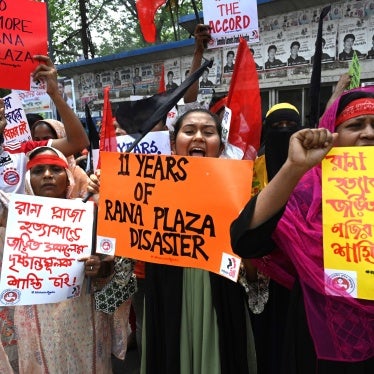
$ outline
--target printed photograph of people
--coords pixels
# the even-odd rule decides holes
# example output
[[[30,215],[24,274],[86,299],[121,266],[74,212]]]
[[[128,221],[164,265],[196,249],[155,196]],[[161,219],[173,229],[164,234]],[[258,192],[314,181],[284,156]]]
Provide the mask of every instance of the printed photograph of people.
[[[102,85],[101,78],[100,74],[96,74],[95,79],[95,88],[102,88]]]
[[[258,65],[256,61],[255,62],[256,70],[262,70],[262,67]],[[255,54],[255,52],[253,48],[250,48],[250,53],[251,51],[253,58]]]
[[[114,74],[113,86],[116,87],[122,86],[121,85],[120,75],[119,71],[115,71]]]
[[[343,50],[338,56],[340,61],[351,60],[353,57],[354,52],[356,52],[358,58],[359,57],[363,57],[363,54],[357,50],[353,48],[355,40],[355,35],[350,33],[345,35],[343,41]]]
[[[173,81],[174,79],[174,75],[173,71],[169,71],[167,74],[167,80],[166,89],[167,91],[172,90],[173,90],[179,86]]]
[[[374,35],[373,35],[371,40],[372,44],[372,46],[368,52],[366,58],[369,59],[374,59]]]
[[[300,56],[299,55],[300,43],[297,41],[293,41],[290,46],[290,56],[287,61],[288,65],[289,66],[298,65],[307,63],[307,62],[304,57]]]
[[[67,104],[68,104],[70,108],[74,109],[74,105],[73,100],[71,96],[71,89],[68,93],[67,87],[65,87],[65,81],[61,79],[62,80],[58,80],[58,90],[60,94],[64,99]],[[70,87],[71,88],[71,84]]]
[[[326,41],[323,37],[322,39],[322,51],[321,60],[322,62],[326,62],[333,61],[334,59],[334,57],[332,57],[327,53],[323,51],[326,45]],[[311,64],[315,63],[314,62],[314,54],[311,58]]]
[[[135,67],[134,70],[133,80],[133,84],[134,84],[138,83],[142,81],[142,78],[139,73],[139,67]]]
[[[277,47],[274,45],[270,45],[268,48],[267,52],[268,54],[268,59],[265,63],[265,69],[271,69],[286,66],[286,63],[285,63],[280,60],[276,58]]]
[[[203,72],[202,77],[202,81],[201,79],[199,87],[202,88],[212,88],[214,87],[214,83],[208,79],[209,74],[209,70],[207,67]]]
[[[229,73],[233,72],[234,68],[234,61],[235,55],[234,51],[231,50],[227,52],[226,59],[226,65],[224,65],[224,73]]]

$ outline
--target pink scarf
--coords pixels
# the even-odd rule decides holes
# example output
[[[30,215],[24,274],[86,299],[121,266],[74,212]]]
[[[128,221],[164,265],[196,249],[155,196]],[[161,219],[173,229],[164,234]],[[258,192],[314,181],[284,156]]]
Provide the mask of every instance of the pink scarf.
[[[353,362],[366,360],[374,356],[374,301],[356,299],[347,295],[337,296],[326,296],[323,264],[321,190],[321,168],[317,166],[305,174],[295,189],[288,202],[284,213],[273,235],[276,245],[283,250],[277,249],[260,261],[259,268],[275,280],[291,289],[295,278],[299,280],[302,287],[305,307],[309,328],[318,358],[328,360]],[[319,126],[334,131],[336,115],[339,99],[325,112]],[[374,92],[374,87],[356,90]]]

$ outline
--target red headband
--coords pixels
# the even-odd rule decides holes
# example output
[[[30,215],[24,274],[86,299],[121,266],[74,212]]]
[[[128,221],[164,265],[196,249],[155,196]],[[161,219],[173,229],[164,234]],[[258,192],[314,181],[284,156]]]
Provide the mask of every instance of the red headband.
[[[68,168],[68,166],[66,162],[62,159],[56,155],[51,155],[47,154],[49,155],[38,155],[28,161],[27,166],[27,170],[28,170],[37,165],[43,164],[60,166],[66,169]]]
[[[346,106],[339,116],[337,118],[335,122],[335,128],[344,122],[350,119],[363,115],[374,115],[374,98],[359,98],[361,99],[354,100]]]

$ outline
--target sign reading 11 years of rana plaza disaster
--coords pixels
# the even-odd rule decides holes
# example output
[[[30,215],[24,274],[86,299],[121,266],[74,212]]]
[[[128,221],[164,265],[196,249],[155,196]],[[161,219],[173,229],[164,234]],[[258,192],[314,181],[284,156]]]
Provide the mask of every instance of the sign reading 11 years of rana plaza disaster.
[[[238,215],[250,197],[253,161],[232,160],[206,157],[202,158],[165,155],[154,155],[108,152],[101,152],[102,165],[99,207],[98,211],[97,252],[128,257],[150,262],[177,266],[199,268],[211,271],[236,281],[241,259],[233,254],[230,245],[230,224]]]

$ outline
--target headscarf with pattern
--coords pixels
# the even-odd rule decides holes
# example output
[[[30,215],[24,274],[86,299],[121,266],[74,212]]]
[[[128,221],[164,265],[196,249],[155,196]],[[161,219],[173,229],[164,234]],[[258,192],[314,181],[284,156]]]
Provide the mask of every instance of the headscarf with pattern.
[[[272,236],[278,248],[263,259],[263,271],[283,285],[290,286],[292,279],[298,278],[302,288],[305,307],[309,328],[318,358],[328,360],[353,362],[366,360],[374,356],[374,301],[357,299],[342,290],[340,296],[331,296],[326,293],[338,294],[336,289],[330,290],[325,278],[323,263],[321,166],[316,166],[305,174],[290,197],[284,213],[277,226]],[[352,90],[343,94],[323,115],[319,126],[334,131],[338,110],[344,109],[349,103],[352,92],[367,95],[374,94],[374,86],[369,88]]]

